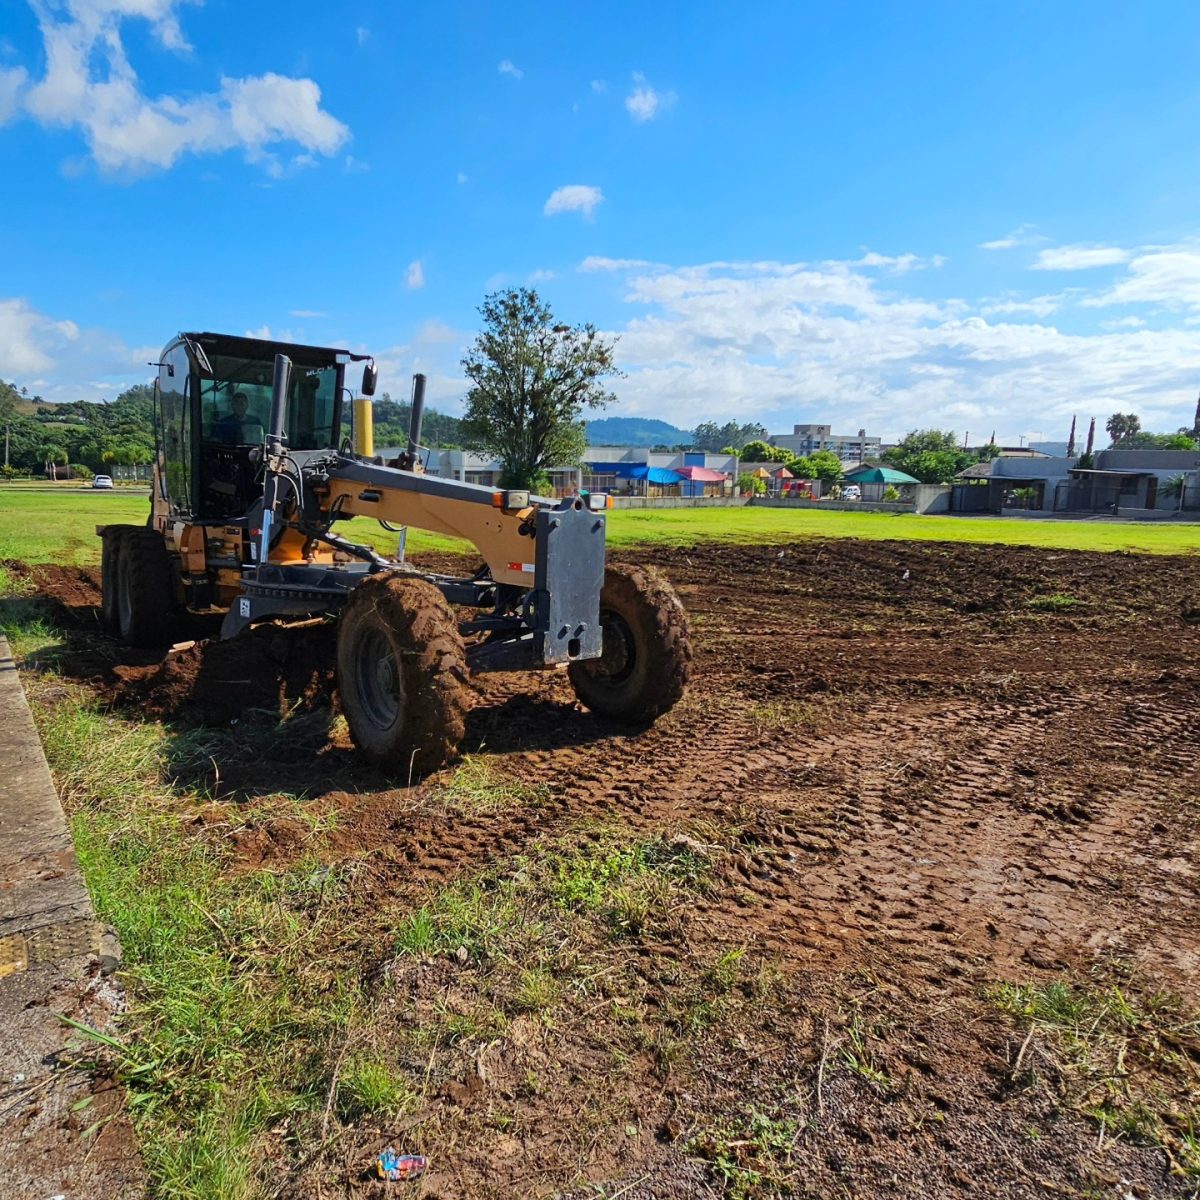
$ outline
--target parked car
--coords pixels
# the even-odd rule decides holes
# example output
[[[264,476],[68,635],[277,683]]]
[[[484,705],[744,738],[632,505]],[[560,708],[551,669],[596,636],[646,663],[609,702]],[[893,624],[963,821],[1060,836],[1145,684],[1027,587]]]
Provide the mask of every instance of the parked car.
[[[114,485],[112,478],[107,475],[96,475],[93,479],[91,485],[93,489],[113,489]]]
[[[848,484],[842,486],[841,495],[841,499],[849,501],[861,501],[862,497],[861,489],[858,485]]]

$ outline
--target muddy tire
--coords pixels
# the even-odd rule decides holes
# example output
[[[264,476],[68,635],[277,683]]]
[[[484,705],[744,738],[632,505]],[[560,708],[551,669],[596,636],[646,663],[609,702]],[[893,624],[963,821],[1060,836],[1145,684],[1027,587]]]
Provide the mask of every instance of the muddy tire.
[[[118,631],[119,625],[118,608],[120,559],[123,550],[125,534],[132,527],[126,526],[107,526],[102,537],[101,580],[101,616],[104,627],[113,632]]]
[[[427,581],[379,575],[357,586],[339,617],[337,644],[337,686],[353,742],[374,764],[405,778],[436,770],[456,756],[464,734],[469,698],[467,656],[454,614],[438,589]]]
[[[602,658],[570,664],[569,676],[579,701],[595,713],[631,724],[646,725],[673,707],[684,694],[691,674],[693,652],[687,615],[673,588],[655,568],[611,564],[606,568],[600,603],[600,619],[604,634],[604,652]]]
[[[119,635],[126,644],[141,647],[151,647],[167,644],[172,641],[177,618],[172,564],[164,539],[156,530],[137,527],[126,527],[121,538],[116,568],[117,588],[116,622]]]

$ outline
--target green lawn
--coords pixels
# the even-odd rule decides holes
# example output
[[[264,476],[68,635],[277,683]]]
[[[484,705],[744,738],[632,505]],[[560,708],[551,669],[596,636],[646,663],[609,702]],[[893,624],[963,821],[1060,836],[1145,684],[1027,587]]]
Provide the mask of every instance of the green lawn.
[[[979,517],[952,517],[748,507],[744,508],[616,510],[609,515],[609,544],[618,547],[652,543],[688,545],[700,540],[751,543],[775,543],[817,537],[1013,544],[1058,549],[1184,554],[1200,552],[1200,524],[1174,524]],[[82,564],[99,561],[99,542],[93,530],[97,523],[142,523],[148,511],[148,500],[142,496],[77,488],[41,491],[0,487],[0,557],[35,562],[58,561]],[[387,551],[395,550],[396,537],[364,517],[338,526],[340,534]],[[409,551],[466,549],[465,542],[413,530],[408,541]]]

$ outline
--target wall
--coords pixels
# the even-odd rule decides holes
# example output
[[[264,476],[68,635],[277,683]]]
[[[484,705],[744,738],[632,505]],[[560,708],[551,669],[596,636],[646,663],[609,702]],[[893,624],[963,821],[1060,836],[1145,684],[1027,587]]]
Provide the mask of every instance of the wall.
[[[741,507],[750,503],[749,497],[742,496],[734,497],[634,497],[612,496],[613,507],[617,509],[636,508],[702,508]]]

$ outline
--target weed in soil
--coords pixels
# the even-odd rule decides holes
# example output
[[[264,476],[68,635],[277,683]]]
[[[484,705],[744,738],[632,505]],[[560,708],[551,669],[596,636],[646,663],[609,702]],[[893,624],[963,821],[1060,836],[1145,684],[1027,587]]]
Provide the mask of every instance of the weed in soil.
[[[1015,1087],[1049,1088],[1061,1102],[1100,1124],[1100,1138],[1122,1138],[1137,1144],[1160,1146],[1170,1157],[1175,1172],[1200,1177],[1197,1132],[1200,1128],[1200,1086],[1194,1061],[1200,1049],[1200,1015],[1183,1011],[1178,998],[1161,992],[1142,994],[1114,967],[1081,980],[1068,976],[1039,983],[1001,983],[991,990],[993,1002],[1027,1034],[1011,1065],[1010,1078]]]

